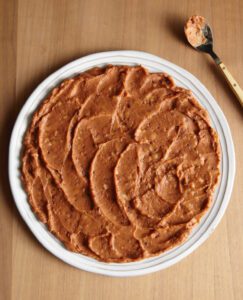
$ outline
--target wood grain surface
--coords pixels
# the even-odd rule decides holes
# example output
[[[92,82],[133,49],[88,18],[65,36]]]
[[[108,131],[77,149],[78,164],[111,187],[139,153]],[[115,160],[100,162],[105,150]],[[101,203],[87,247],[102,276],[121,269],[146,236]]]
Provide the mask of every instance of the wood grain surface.
[[[20,300],[59,299],[103,299],[108,300],[131,299],[193,299],[197,300],[220,299],[243,299],[243,138],[243,111],[220,73],[210,58],[193,50],[186,45],[183,33],[183,23],[191,14],[201,14],[208,19],[213,29],[215,41],[215,50],[243,88],[243,0],[185,0],[181,1],[173,0],[127,0],[94,0],[80,1],[50,0],[34,1],[26,0],[12,1],[0,0],[0,141],[1,147],[0,186],[0,296],[1,300],[16,299]],[[17,211],[9,188],[7,166],[9,137],[17,114],[34,88],[48,75],[63,65],[86,54],[107,50],[129,49],[146,51],[167,59],[189,71],[201,80],[216,98],[228,121],[233,135],[236,153],[237,169],[233,193],[226,214],[214,233],[202,246],[184,260],[168,269],[153,274],[135,278],[123,279],[105,277],[78,270],[62,262],[49,253],[39,244],[25,224]]]

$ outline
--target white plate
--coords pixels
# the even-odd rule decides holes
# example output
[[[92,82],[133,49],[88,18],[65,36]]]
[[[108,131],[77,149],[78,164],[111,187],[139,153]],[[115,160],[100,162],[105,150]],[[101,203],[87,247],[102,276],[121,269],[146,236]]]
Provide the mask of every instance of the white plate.
[[[9,152],[9,176],[12,192],[18,209],[21,215],[35,236],[43,246],[60,259],[71,265],[80,269],[101,274],[120,277],[125,276],[135,276],[149,273],[169,267],[184,258],[193,251],[208,238],[214,230],[221,219],[229,202],[232,190],[235,173],[235,156],[233,143],[229,127],[224,115],[213,97],[201,82],[188,72],[181,68],[165,60],[150,54],[144,52],[132,51],[112,51],[89,55],[85,57],[78,59],[68,64],[52,74],[37,87],[28,99],[19,114],[12,133]],[[213,127],[215,128],[219,135],[222,154],[221,169],[221,177],[219,185],[215,193],[214,201],[211,208],[186,241],[181,245],[159,256],[137,262],[120,264],[110,263],[102,263],[88,257],[68,251],[64,247],[33,214],[28,203],[26,194],[22,187],[20,177],[20,156],[23,136],[27,128],[31,116],[48,93],[63,80],[96,66],[102,66],[107,64],[122,65],[131,65],[140,64],[147,68],[152,72],[166,72],[174,78],[177,85],[184,87],[191,90],[196,98],[209,113]]]

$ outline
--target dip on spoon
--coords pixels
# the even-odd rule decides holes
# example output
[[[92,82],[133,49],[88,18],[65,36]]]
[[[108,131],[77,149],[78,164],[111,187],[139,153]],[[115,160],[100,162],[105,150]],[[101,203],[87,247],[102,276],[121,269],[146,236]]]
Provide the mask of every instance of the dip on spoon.
[[[205,18],[201,16],[192,16],[187,22],[184,29],[185,29],[185,33],[188,40],[191,45],[195,48],[196,48],[201,45],[206,43],[207,40],[203,32],[204,27],[205,29],[206,22]]]
[[[209,54],[214,59],[215,63],[219,66],[225,77],[229,85],[236,96],[243,108],[243,91],[238,84],[221,60],[216,54],[213,50],[213,41],[212,32],[204,17],[195,15],[195,16],[190,17],[186,23],[184,28],[185,34],[189,43],[190,43],[192,47],[198,50]]]

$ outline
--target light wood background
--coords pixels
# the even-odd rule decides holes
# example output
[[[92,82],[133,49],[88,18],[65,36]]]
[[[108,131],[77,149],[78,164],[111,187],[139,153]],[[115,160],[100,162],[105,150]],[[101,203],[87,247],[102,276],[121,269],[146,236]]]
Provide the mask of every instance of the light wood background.
[[[0,0],[0,115],[1,171],[0,214],[0,300],[16,299],[20,300],[91,299],[117,300],[122,299],[186,299],[201,300],[218,299],[222,300],[243,299],[243,134],[243,111],[210,58],[193,50],[185,44],[183,33],[183,23],[191,14],[200,14],[206,16],[213,28],[216,51],[243,87],[243,0],[192,0],[142,1],[144,0],[113,1],[97,0],[77,1],[51,0],[33,1],[24,0],[14,1]],[[191,255],[173,267],[147,276],[125,279],[110,278],[81,271],[67,265],[50,254],[38,243],[20,217],[14,205],[8,184],[7,163],[9,137],[17,114],[31,92],[45,77],[63,65],[84,55],[95,52],[118,49],[129,49],[146,51],[167,59],[190,71],[203,82],[217,100],[228,120],[233,136],[236,154],[237,170],[233,193],[227,212],[217,229],[205,243]]]

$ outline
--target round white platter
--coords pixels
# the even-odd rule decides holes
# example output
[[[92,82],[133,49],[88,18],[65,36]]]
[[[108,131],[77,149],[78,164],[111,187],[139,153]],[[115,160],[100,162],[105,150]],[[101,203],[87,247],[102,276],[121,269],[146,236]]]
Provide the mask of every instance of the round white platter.
[[[80,269],[100,274],[119,277],[134,276],[146,274],[166,268],[176,263],[187,256],[206,240],[214,230],[220,221],[226,209],[230,199],[235,175],[235,159],[234,148],[231,133],[226,118],[213,97],[201,82],[188,72],[174,64],[158,57],[144,52],[136,51],[111,51],[88,55],[72,62],[59,69],[47,78],[38,86],[27,100],[19,114],[14,127],[11,138],[9,152],[9,176],[11,188],[17,207],[22,217],[29,227],[32,232],[39,241],[46,249],[59,258],[69,264]],[[96,66],[103,66],[107,64],[120,65],[141,65],[153,72],[165,72],[173,77],[177,85],[191,90],[196,98],[209,113],[212,125],[219,135],[222,156],[221,163],[221,176],[219,184],[214,196],[213,205],[185,242],[181,245],[159,256],[137,262],[117,264],[113,263],[102,263],[88,257],[68,251],[47,229],[35,216],[30,207],[27,200],[27,196],[22,186],[20,178],[21,153],[23,137],[28,125],[31,116],[49,92],[56,86],[65,79],[76,75]]]

